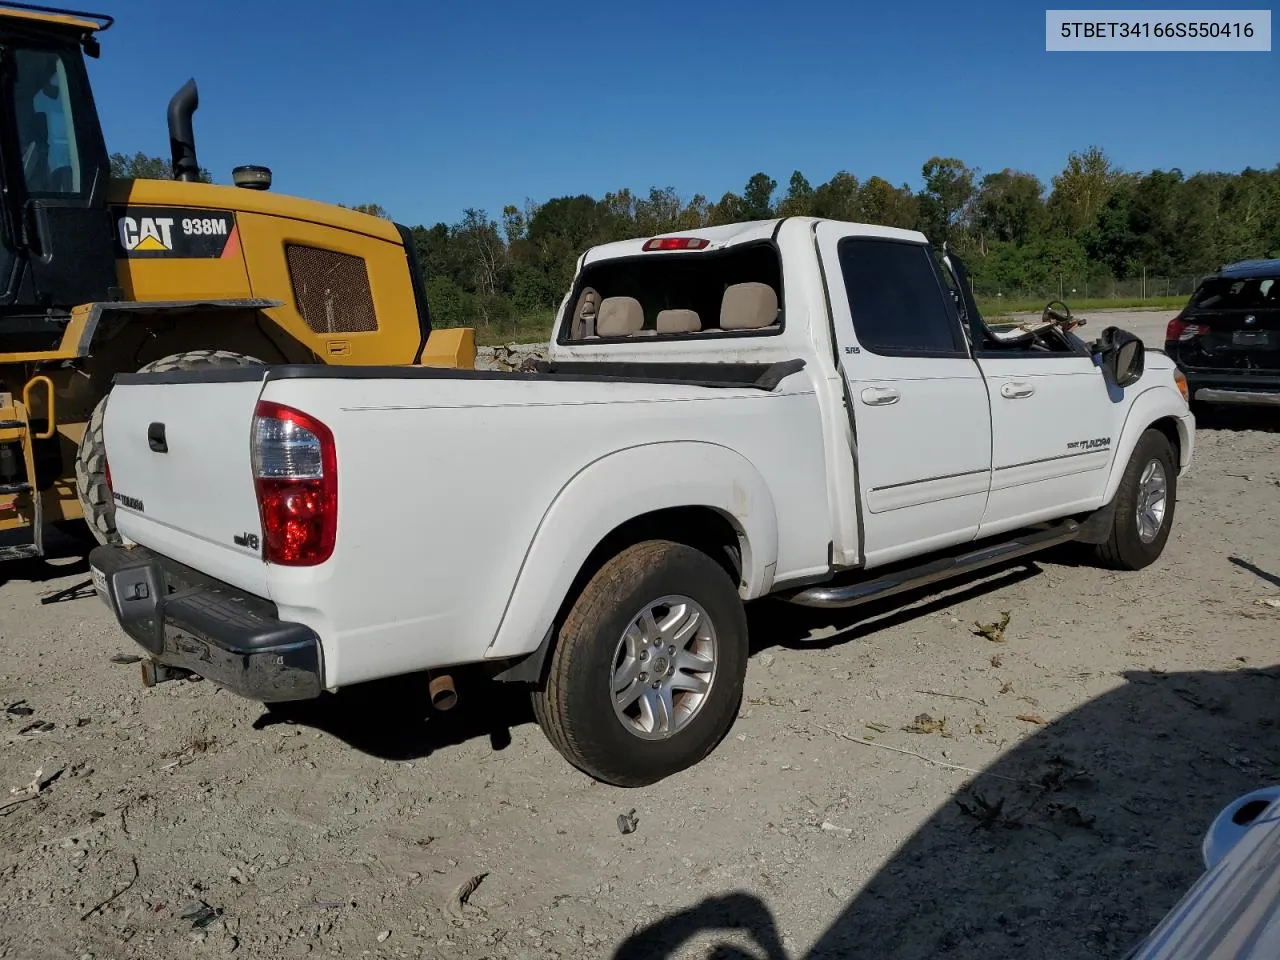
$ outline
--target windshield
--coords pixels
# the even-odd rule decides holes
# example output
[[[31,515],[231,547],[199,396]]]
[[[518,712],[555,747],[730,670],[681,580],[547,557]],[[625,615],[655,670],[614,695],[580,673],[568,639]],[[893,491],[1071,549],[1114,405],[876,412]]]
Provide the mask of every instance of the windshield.
[[[1280,306],[1280,289],[1275,278],[1253,278],[1245,279],[1215,278],[1206,281],[1198,288],[1192,299],[1191,307],[1202,309],[1255,309]]]
[[[16,72],[13,86],[14,101],[12,115],[15,119],[19,152],[27,192],[32,195],[72,195],[81,193],[81,166],[77,147],[68,73],[63,55],[57,51],[20,49],[12,54]]]

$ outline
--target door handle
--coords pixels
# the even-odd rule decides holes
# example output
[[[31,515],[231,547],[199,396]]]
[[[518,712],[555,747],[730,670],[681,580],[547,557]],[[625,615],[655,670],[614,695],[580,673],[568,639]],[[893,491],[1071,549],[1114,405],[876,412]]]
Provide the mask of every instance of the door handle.
[[[166,437],[165,424],[161,422],[152,422],[148,428],[147,435],[149,447],[153,452],[162,453],[167,453],[168,449]]]
[[[863,402],[868,405],[888,405],[898,402],[900,395],[897,390],[886,387],[869,387],[862,390],[860,395]]]
[[[1033,385],[1027,382],[1015,381],[1011,381],[1001,385],[1000,392],[1003,397],[1010,399],[1016,399],[1029,397],[1033,395],[1035,391]]]

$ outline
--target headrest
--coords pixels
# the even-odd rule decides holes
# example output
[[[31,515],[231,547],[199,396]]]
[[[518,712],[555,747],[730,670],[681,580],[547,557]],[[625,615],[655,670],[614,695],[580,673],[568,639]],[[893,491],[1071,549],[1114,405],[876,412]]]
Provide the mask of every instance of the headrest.
[[[656,329],[658,334],[665,334],[698,332],[702,329],[701,319],[696,311],[684,309],[672,309],[659,312],[656,318]]]
[[[581,292],[572,318],[571,339],[580,339],[595,335],[595,325],[597,310],[600,298],[598,292],[592,288],[588,287]]]
[[[642,329],[644,320],[643,309],[639,301],[631,297],[608,297],[601,302],[598,309],[596,325],[597,334],[602,337],[623,337],[632,335]]]
[[[729,286],[723,295],[720,316],[720,328],[726,330],[757,329],[769,326],[778,321],[778,295],[770,285],[758,282],[745,282]]]

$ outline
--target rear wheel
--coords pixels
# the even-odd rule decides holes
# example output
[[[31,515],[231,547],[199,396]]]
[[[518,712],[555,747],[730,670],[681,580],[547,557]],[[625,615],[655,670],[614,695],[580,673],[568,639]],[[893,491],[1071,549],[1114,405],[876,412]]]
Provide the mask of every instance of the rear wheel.
[[[115,509],[106,480],[106,455],[103,434],[103,426],[109,393],[95,405],[78,450],[75,467],[77,491],[88,531],[99,544],[120,543],[120,538],[115,528]],[[204,369],[215,367],[261,365],[263,361],[249,356],[218,350],[198,350],[171,355],[151,362],[139,368],[138,373]]]
[[[1104,565],[1117,569],[1136,570],[1146,567],[1161,555],[1170,533],[1175,511],[1177,478],[1177,461],[1174,449],[1168,438],[1158,430],[1148,429],[1140,438],[1127,465],[1118,490],[1112,528],[1109,538],[1097,547],[1097,555]]]
[[[587,584],[571,609],[553,651],[545,687],[533,693],[534,712],[547,738],[575,766],[601,781],[624,787],[648,785],[696,764],[714,749],[731,727],[741,701],[748,655],[746,617],[734,583],[719,563],[692,547],[667,541],[647,541],[626,549],[606,563]]]

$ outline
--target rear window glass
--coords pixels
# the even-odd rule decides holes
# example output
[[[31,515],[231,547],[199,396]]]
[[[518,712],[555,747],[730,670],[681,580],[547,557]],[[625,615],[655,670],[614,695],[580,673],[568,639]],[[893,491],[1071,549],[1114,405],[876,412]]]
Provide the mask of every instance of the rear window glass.
[[[769,243],[754,243],[720,251],[689,253],[649,253],[587,265],[582,273],[562,321],[562,340],[698,336],[710,334],[759,335],[780,332],[782,324],[781,264],[776,249]]]
[[[1206,281],[1198,288],[1192,298],[1192,307],[1204,309],[1251,309],[1280,306],[1280,290],[1274,278],[1255,278],[1243,279],[1215,278]]]

